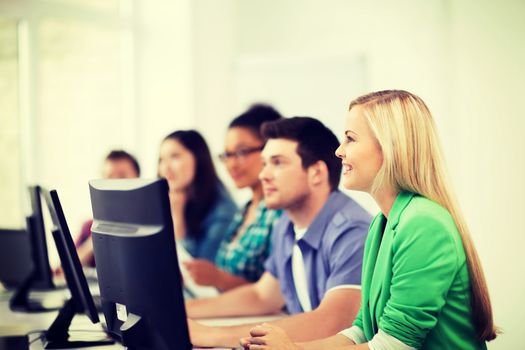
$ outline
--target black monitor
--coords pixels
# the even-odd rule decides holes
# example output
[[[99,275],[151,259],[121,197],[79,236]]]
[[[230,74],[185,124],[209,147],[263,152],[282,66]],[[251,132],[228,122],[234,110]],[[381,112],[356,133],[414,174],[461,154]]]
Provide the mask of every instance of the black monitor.
[[[31,253],[29,234],[26,230],[20,229],[0,229],[0,281],[7,289],[14,289],[22,284],[28,278],[32,271],[33,267]]]
[[[67,301],[55,320],[48,330],[44,333],[45,339],[45,349],[52,349],[74,348],[101,345],[107,345],[114,342],[105,338],[99,341],[73,341],[69,339],[69,327],[72,320],[75,315],[81,313],[85,313],[93,323],[98,323],[99,319],[93,298],[90,292],[89,287],[81,266],[65,217],[57,192],[54,190],[50,191],[42,190],[50,213],[50,215],[54,226],[52,230],[53,236],[62,266],[67,284],[71,294],[71,298]]]
[[[33,312],[37,312],[55,310],[62,305],[54,305],[50,306],[37,300],[30,300],[29,296],[30,290],[51,290],[55,288],[53,281],[53,276],[49,262],[45,228],[44,223],[41,200],[41,188],[37,185],[28,187],[31,206],[31,214],[26,217],[27,233],[27,249],[30,249],[29,260],[26,255],[18,256],[18,263],[24,266],[31,265],[31,271],[25,274],[23,282],[19,284],[17,289],[10,301],[11,310]],[[22,238],[23,237],[19,237],[19,242]]]
[[[188,350],[192,348],[189,336],[176,249],[166,180],[123,179],[119,180],[94,180],[90,182],[90,190],[94,221],[92,227],[92,235],[103,310],[106,320],[108,330],[125,346],[135,349],[169,349]]]
[[[40,186],[32,186],[28,187],[32,211],[31,215],[27,217],[28,232],[30,232],[33,261],[34,264],[33,287],[37,289],[54,289],[53,276],[50,266],[49,261],[44,222],[41,200],[41,190]]]

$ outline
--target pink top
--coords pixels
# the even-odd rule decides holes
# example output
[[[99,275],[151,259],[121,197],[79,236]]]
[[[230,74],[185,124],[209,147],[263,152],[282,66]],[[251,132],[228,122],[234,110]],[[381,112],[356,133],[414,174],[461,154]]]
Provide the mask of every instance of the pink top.
[[[77,238],[75,242],[75,247],[78,249],[85,241],[91,237],[91,228],[93,221],[91,218],[90,220],[88,220],[82,225],[80,233]],[[93,267],[95,267],[95,264],[94,255],[92,255],[91,258],[88,263],[88,266]]]

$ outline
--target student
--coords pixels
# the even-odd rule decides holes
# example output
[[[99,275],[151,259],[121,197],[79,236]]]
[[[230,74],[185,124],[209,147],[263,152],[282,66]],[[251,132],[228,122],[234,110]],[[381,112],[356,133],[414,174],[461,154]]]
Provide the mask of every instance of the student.
[[[267,208],[284,208],[284,214],[276,223],[272,236],[272,252],[265,265],[266,271],[256,283],[235,288],[215,298],[187,301],[187,315],[191,318],[259,315],[279,312],[284,306],[293,315],[274,322],[285,329],[297,340],[308,340],[335,334],[351,324],[359,308],[361,267],[364,242],[370,219],[369,214],[350,198],[337,190],[341,173],[341,165],[333,152],[339,142],[334,134],[319,121],[309,117],[296,117],[263,124],[262,132],[267,141],[262,153],[264,166],[260,175]],[[245,325],[230,327],[207,327],[189,319],[190,335],[194,346],[234,346],[254,325]]]
[[[248,203],[237,212],[222,241],[215,261],[215,265],[205,260],[197,259],[186,263],[186,267],[189,271],[194,281],[200,285],[213,286],[223,291],[245,284],[257,281],[264,271],[264,263],[269,254],[272,226],[274,222],[281,214],[281,210],[277,210],[266,208],[263,196],[262,186],[258,176],[262,168],[261,151],[264,145],[264,140],[260,132],[260,127],[264,122],[276,120],[283,117],[272,107],[264,105],[254,105],[231,122],[226,133],[225,151],[220,156],[237,188],[249,188],[252,193],[252,197]]]
[[[158,171],[159,176],[167,179],[169,186],[169,194],[175,237],[193,257],[214,261],[221,240],[237,209],[216,173],[209,149],[204,139],[196,130],[180,130],[172,133],[165,137],[160,147]]]
[[[496,337],[488,291],[477,254],[446,175],[446,171],[433,120],[425,103],[418,97],[405,91],[378,91],[358,98],[351,103],[345,129],[345,140],[335,152],[343,164],[343,183],[346,188],[367,192],[374,198],[381,210],[371,225],[366,245],[363,263],[362,302],[358,316],[351,327],[332,337],[303,344],[293,344],[283,330],[271,325],[256,327],[251,332],[252,338],[242,339],[243,346],[252,350],[331,349],[391,349],[395,350],[422,349],[428,350],[441,349],[486,349],[486,342]]]
[[[112,150],[106,157],[104,161],[102,175],[103,178],[112,179],[116,179],[135,178],[140,176],[140,167],[135,157],[123,150]],[[93,249],[93,245],[91,235],[91,228],[93,220],[89,219],[82,226],[81,231],[76,240],[75,243],[81,264],[88,267],[94,267],[95,263]],[[57,273],[61,274],[61,269]]]

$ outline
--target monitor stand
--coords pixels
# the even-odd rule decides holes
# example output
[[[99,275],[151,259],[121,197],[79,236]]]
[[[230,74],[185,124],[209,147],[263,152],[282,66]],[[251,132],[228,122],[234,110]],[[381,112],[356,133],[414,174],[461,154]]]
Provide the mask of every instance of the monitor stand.
[[[19,288],[16,291],[13,295],[10,300],[10,309],[13,311],[29,312],[31,313],[38,312],[42,312],[55,311],[60,309],[64,304],[61,302],[55,305],[49,306],[43,301],[29,299],[29,294],[35,281],[36,270],[33,270],[32,272]]]
[[[98,346],[109,345],[114,344],[114,340],[106,338],[94,341],[82,341],[70,340],[69,327],[76,313],[73,299],[69,299],[61,310],[53,323],[44,334],[44,349],[61,349],[78,348]]]

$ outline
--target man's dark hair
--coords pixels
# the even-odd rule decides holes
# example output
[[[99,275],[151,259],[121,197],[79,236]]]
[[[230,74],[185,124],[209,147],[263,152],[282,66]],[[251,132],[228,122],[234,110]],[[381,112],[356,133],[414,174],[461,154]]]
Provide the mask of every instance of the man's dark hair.
[[[260,128],[263,123],[277,120],[282,118],[281,114],[275,109],[272,106],[264,104],[253,104],[249,109],[240,115],[233,119],[230,123],[228,127],[230,129],[236,127],[244,128],[248,129],[253,132],[255,136],[259,139],[263,141],[264,140],[261,134]]]
[[[140,167],[138,162],[134,156],[133,156],[129,153],[123,150],[113,150],[109,152],[105,159],[107,161],[128,160],[132,165],[138,177],[140,177]]]
[[[195,157],[195,175],[187,191],[188,199],[184,211],[184,215],[189,235],[195,238],[199,238],[203,232],[202,227],[203,221],[218,199],[221,191],[226,191],[216,172],[208,145],[202,135],[198,132],[194,130],[178,130],[165,137],[164,141],[169,139],[177,141],[185,147]]]
[[[337,138],[333,132],[318,120],[310,117],[292,117],[270,122],[264,123],[261,129],[262,134],[265,139],[286,139],[298,142],[297,152],[301,159],[304,170],[319,160],[324,162],[328,169],[330,186],[332,191],[338,189],[341,174],[342,164],[340,160],[335,156],[335,151],[339,145]]]

